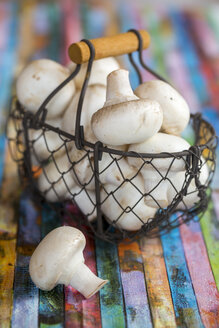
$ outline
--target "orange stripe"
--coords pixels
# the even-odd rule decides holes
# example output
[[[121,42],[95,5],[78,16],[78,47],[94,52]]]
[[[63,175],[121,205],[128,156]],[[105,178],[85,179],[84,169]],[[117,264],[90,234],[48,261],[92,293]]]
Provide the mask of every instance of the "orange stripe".
[[[152,314],[153,322],[155,328],[162,327],[176,327],[174,311],[168,279],[165,264],[161,242],[159,238],[155,238],[151,239],[145,237],[140,240],[140,246],[142,254],[148,293],[149,301]]]

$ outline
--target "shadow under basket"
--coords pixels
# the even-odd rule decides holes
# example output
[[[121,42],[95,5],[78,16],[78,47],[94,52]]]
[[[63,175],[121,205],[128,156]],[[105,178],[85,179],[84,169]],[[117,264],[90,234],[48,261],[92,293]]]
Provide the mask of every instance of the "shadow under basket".
[[[72,135],[46,122],[46,104],[58,90],[54,91],[42,105],[36,115],[24,110],[24,109],[15,97],[12,102],[7,127],[8,142],[12,157],[17,163],[21,183],[30,189],[35,201],[40,205],[44,202],[61,215],[64,221],[95,237],[114,243],[124,240],[128,242],[142,236],[151,237],[167,232],[183,223],[193,219],[199,220],[207,208],[211,195],[210,185],[215,171],[215,151],[217,144],[217,139],[213,127],[203,119],[200,113],[191,116],[189,125],[193,135],[193,144],[189,149],[176,153],[166,153],[154,154],[138,153],[106,147],[100,142],[92,143],[83,139],[83,128],[80,124],[80,115],[89,74],[88,73],[81,91],[81,101],[78,107],[77,115],[76,134]],[[151,184],[149,189],[145,191],[143,180],[143,174],[145,170],[153,171],[158,178]],[[180,178],[173,177],[172,168],[179,163],[183,163],[184,169],[180,174]],[[134,157],[139,159],[139,167],[132,171],[128,163],[129,159]],[[142,62],[141,53],[142,49],[139,45],[138,50],[142,66],[151,72]],[[91,73],[92,61],[92,48],[91,55],[88,65],[88,72]],[[161,170],[159,164],[162,160],[166,162],[166,168]],[[70,77],[70,81],[78,72],[81,65],[77,65],[75,72]],[[56,144],[52,148],[48,141],[51,136]],[[204,182],[201,174],[206,171]],[[129,55],[131,62],[133,58]]]

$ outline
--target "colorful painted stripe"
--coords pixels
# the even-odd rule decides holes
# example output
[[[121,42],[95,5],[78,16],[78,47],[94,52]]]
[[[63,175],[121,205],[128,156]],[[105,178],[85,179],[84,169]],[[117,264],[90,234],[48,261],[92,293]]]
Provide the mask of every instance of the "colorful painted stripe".
[[[147,297],[147,293],[146,289],[144,272],[141,254],[141,251],[137,242],[134,242],[130,244],[124,243],[120,243],[118,246],[118,251],[120,267],[121,277],[121,281],[123,289],[124,302],[126,313],[127,327],[152,327],[151,315]]]
[[[180,237],[180,233],[178,227],[166,235],[161,236],[162,245],[163,249],[167,272],[172,296],[176,319],[177,326],[182,327],[203,327],[193,287],[191,279],[188,270],[185,257],[182,243]]]
[[[40,290],[39,305],[39,325],[41,328],[50,327],[60,328],[63,327],[64,312],[64,308],[63,287],[59,285],[50,291],[44,291]],[[60,218],[58,211],[58,204],[56,209],[51,209],[51,207],[45,204],[42,209],[41,233],[41,238],[43,238],[52,230],[61,225]]]
[[[0,255],[1,259],[0,264],[0,318],[1,326],[5,328],[10,326],[12,306],[14,271],[15,262],[16,258],[16,245],[17,223],[15,219],[17,210],[17,206],[16,202],[18,201],[19,193],[18,183],[17,178],[17,169],[16,165],[11,158],[10,154],[7,147],[5,158],[3,178],[1,186],[0,209]]]
[[[205,241],[211,265],[212,272],[213,272],[217,287],[219,290],[219,238],[218,229],[219,223],[218,225],[218,220],[215,214],[215,210],[213,208],[212,203],[210,203],[209,208],[200,222],[204,239]]]
[[[20,199],[19,227],[17,239],[17,246],[16,251],[17,255],[15,271],[14,285],[13,311],[11,324],[13,328],[26,327],[38,328],[38,315],[39,289],[32,283],[29,273],[29,262],[33,251],[40,241],[40,217],[39,210],[36,209],[29,197],[28,193],[23,193]]]
[[[205,326],[210,328],[218,327],[219,319],[219,293],[216,286],[215,282],[208,259],[208,255],[206,249],[199,223],[191,221],[189,226],[184,224],[180,227],[180,231],[189,270],[193,284],[194,289],[202,320]],[[203,222],[205,218],[204,216]]]
[[[65,299],[65,327],[68,328],[86,327],[91,328],[95,327],[100,328],[101,326],[100,307],[99,294],[97,293],[90,298],[86,299],[77,291],[70,286],[64,287]],[[86,246],[83,252],[85,261],[85,263],[90,269],[93,272],[97,275],[94,240],[87,234],[85,229],[83,232],[85,236],[86,240]],[[66,209],[72,215],[66,214],[63,218],[63,224],[65,225],[74,226],[74,221],[80,219],[81,214],[75,206],[71,204],[67,204]]]
[[[144,269],[147,288],[148,295],[149,299],[153,322],[153,327],[157,328],[164,327],[176,327],[176,323],[175,318],[174,311],[171,294],[166,269],[161,242],[159,237],[157,238],[147,238],[145,237],[140,239],[140,247],[143,260]]]
[[[119,267],[119,263],[117,249],[116,245],[111,244],[103,241],[97,238],[95,242],[96,250],[97,272],[99,277],[103,279],[107,279],[110,281],[100,291],[100,302],[101,314],[102,328],[122,328],[126,326],[125,314],[124,309],[123,294]]]

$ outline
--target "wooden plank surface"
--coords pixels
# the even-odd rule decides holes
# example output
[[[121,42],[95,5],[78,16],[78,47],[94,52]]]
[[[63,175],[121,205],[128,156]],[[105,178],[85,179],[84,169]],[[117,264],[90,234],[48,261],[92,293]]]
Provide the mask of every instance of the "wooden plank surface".
[[[197,222],[174,230],[169,235],[151,239],[142,238],[138,243],[127,244],[121,243],[118,247],[99,240],[94,241],[87,236],[87,245],[84,252],[85,262],[91,269],[103,278],[109,279],[109,283],[97,294],[87,301],[76,291],[70,287],[57,287],[51,292],[41,292],[32,284],[28,271],[29,258],[40,239],[53,228],[62,224],[73,225],[72,218],[66,217],[60,220],[57,211],[52,211],[46,206],[42,209],[36,208],[26,193],[21,195],[18,212],[19,189],[15,189],[16,181],[16,167],[9,157],[5,144],[5,136],[0,133],[0,181],[2,180],[0,204],[0,244],[1,248],[0,315],[0,326],[25,327],[126,327],[217,327],[219,323],[218,313],[219,259],[218,216],[218,192],[214,193],[213,201],[200,224]],[[27,61],[35,58],[48,57],[55,60],[59,60],[64,64],[68,63],[67,50],[69,44],[84,37],[91,38],[127,30],[129,28],[145,28],[149,30],[153,41],[144,58],[158,71],[171,80],[179,89],[189,102],[192,112],[202,111],[218,132],[218,93],[219,56],[218,51],[219,29],[217,18],[218,8],[209,7],[206,11],[199,9],[188,10],[178,9],[171,10],[159,8],[155,11],[140,0],[125,6],[121,0],[116,3],[85,2],[65,0],[61,2],[39,2],[32,0],[13,5],[10,1],[0,3],[0,73],[0,108],[1,112],[0,127],[2,132],[5,124],[5,111],[11,92],[11,85],[14,73],[19,73]],[[138,83],[136,75],[133,71],[130,75],[134,87]],[[218,189],[219,180],[216,176],[213,186]],[[13,203],[17,199],[17,208]],[[144,78],[151,78],[144,73]],[[191,138],[188,131],[186,137]],[[76,210],[75,217],[79,215]]]

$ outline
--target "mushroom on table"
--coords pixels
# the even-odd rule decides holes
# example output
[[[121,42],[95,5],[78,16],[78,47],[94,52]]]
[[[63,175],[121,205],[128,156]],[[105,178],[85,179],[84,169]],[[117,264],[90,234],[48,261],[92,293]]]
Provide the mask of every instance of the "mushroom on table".
[[[86,242],[85,238],[82,232],[74,227],[64,226],[55,229],[48,233],[44,239],[40,243],[35,250],[30,260],[29,269],[30,275],[33,281],[38,288],[49,291],[59,284],[70,285],[81,293],[84,297],[88,298],[92,296],[108,282],[108,280],[104,280],[98,277],[86,266],[83,254],[83,249],[85,248]]]

